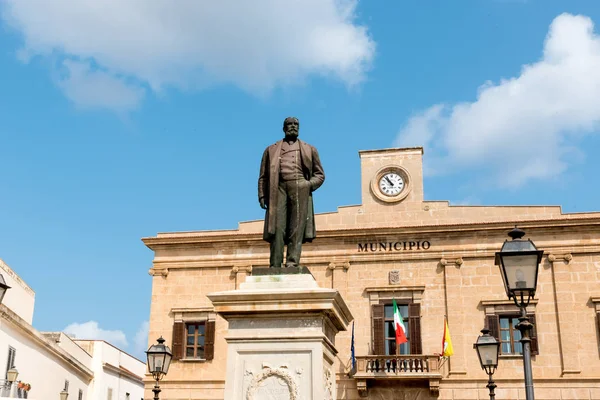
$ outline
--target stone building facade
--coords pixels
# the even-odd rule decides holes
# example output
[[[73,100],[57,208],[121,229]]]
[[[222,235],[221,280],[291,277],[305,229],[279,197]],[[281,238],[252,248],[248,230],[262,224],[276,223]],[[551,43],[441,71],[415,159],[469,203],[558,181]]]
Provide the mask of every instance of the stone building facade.
[[[423,191],[422,148],[360,151],[362,204],[342,207],[335,212],[316,215],[318,238],[303,248],[302,264],[308,267],[320,286],[339,290],[354,317],[355,347],[358,367],[355,374],[350,373],[351,330],[340,332],[337,337],[337,399],[488,399],[487,377],[480,367],[473,345],[484,325],[492,328],[503,341],[501,359],[495,377],[497,399],[524,399],[522,358],[519,354],[518,332],[513,328],[518,311],[506,297],[498,267],[494,265],[494,254],[500,249],[508,231],[518,224],[544,253],[538,277],[538,292],[527,310],[535,321],[533,367],[536,399],[600,399],[600,213],[564,214],[557,206],[452,206],[444,201],[425,201]],[[262,221],[241,222],[237,230],[162,233],[142,240],[155,254],[150,273],[153,277],[149,340],[153,341],[162,335],[172,347],[176,357],[161,385],[163,397],[170,399],[224,399],[228,323],[215,313],[207,293],[237,289],[254,268],[268,266],[269,247],[262,239]],[[408,327],[409,343],[397,348],[389,333],[390,304],[395,298]],[[448,359],[440,358],[445,315],[448,323],[455,354]],[[152,382],[146,377],[146,397],[151,397]]]

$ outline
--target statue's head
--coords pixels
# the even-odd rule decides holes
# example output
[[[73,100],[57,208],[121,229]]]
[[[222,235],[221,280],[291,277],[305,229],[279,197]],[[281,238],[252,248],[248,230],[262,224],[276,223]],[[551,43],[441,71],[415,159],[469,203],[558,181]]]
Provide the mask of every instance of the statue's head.
[[[283,125],[283,130],[286,136],[291,137],[296,137],[298,136],[299,128],[299,120],[295,117],[289,117],[284,120]]]

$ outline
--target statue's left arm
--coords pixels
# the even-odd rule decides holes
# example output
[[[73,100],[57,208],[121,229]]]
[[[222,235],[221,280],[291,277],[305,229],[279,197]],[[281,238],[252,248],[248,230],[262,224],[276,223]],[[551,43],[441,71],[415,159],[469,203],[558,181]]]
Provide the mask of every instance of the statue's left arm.
[[[311,147],[312,153],[312,175],[310,179],[311,190],[314,191],[318,189],[323,183],[325,179],[324,171],[320,161],[319,155],[315,147]]]

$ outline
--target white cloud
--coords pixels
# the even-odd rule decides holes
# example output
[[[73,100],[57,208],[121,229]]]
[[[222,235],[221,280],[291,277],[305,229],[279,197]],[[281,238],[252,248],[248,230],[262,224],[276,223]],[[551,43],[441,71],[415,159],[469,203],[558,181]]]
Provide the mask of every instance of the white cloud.
[[[133,348],[134,355],[143,359],[144,353],[147,349],[148,345],[149,321],[144,321],[140,326],[134,338],[134,350]]]
[[[103,108],[112,109],[118,111],[122,110],[126,111],[136,108],[140,101],[144,95],[144,90],[104,71],[92,69],[89,63],[70,60],[64,60],[63,65],[66,71],[66,76],[60,80],[59,84],[68,98],[81,108]]]
[[[506,187],[516,187],[532,179],[547,179],[566,171],[569,156],[579,156],[582,152],[574,145],[585,135],[595,133],[600,123],[600,38],[594,34],[593,23],[588,17],[562,14],[552,22],[544,46],[543,56],[540,61],[523,67],[519,76],[495,84],[488,82],[479,88],[476,101],[449,105],[435,105],[412,118],[401,130],[395,145],[406,146],[425,145],[428,156],[428,172],[438,174],[473,168],[487,171],[493,175],[496,183]]]
[[[125,333],[119,330],[107,330],[101,329],[96,321],[89,321],[84,323],[73,323],[67,326],[63,331],[66,334],[75,336],[76,339],[99,340],[104,340],[118,347],[125,348],[128,344]]]
[[[23,54],[25,58],[38,55],[76,60],[81,64],[66,65],[69,69],[79,68],[78,80],[66,83],[70,98],[87,106],[98,105],[104,106],[110,97],[105,89],[95,100],[93,92],[99,81],[109,82],[125,100],[120,100],[122,107],[131,108],[133,102],[140,100],[141,94],[122,79],[132,79],[157,91],[167,86],[195,89],[216,83],[231,83],[251,92],[265,93],[276,87],[300,83],[311,74],[334,77],[351,86],[362,82],[374,56],[375,44],[368,34],[367,27],[356,25],[355,16],[357,0],[258,0],[251,1],[225,0],[214,1],[173,0],[56,0],[50,1],[28,0],[3,0],[2,15],[5,22],[23,34],[24,42]],[[101,72],[90,72],[90,62],[99,67]],[[87,79],[94,80],[93,84],[83,83]]]

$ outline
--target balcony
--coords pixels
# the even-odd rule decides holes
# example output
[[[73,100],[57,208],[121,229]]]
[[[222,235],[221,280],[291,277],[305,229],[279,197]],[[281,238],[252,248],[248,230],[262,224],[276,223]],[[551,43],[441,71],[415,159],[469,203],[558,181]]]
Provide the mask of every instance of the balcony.
[[[356,356],[357,370],[353,377],[357,383],[357,388],[361,397],[367,397],[367,380],[373,379],[380,380],[428,380],[431,394],[435,396],[439,395],[439,386],[442,375],[440,369],[439,356],[435,355],[401,355],[379,356],[372,355],[370,356]]]
[[[0,380],[0,400],[12,398],[10,397],[11,391],[11,384],[6,380]],[[13,398],[21,398],[28,399],[28,392],[23,389],[19,388],[14,388]]]

